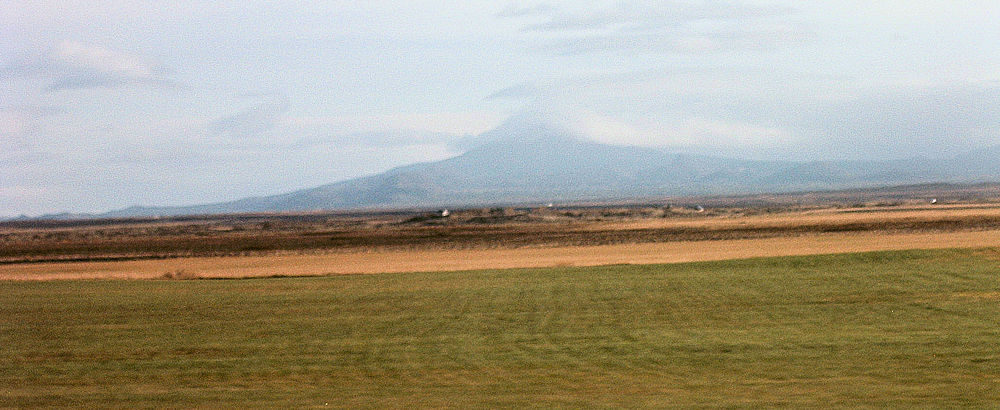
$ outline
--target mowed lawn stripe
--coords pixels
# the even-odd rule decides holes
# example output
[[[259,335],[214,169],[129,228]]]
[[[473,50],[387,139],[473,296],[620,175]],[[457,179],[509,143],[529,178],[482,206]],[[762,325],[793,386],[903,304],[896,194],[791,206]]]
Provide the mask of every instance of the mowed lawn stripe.
[[[0,307],[0,406],[300,406],[373,407],[761,405],[867,405],[996,406],[1000,401],[1000,253],[996,249],[965,249],[772,258],[662,265],[634,265],[240,280],[0,282],[5,301]]]

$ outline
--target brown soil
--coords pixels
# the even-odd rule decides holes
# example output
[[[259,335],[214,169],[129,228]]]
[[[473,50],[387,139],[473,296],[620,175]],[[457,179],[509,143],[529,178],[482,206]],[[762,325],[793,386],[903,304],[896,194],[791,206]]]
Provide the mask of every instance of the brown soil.
[[[398,250],[339,252],[335,253],[224,257],[206,257],[108,262],[75,262],[0,264],[0,280],[102,279],[144,279],[165,278],[176,279],[258,277],[434,271],[536,267],[579,266],[689,262],[740,258],[859,252],[863,251],[965,247],[1000,247],[1000,230],[971,232],[913,233],[888,233],[878,232],[813,234],[795,237],[603,245],[447,250]]]
[[[834,232],[949,232],[1000,229],[1000,205],[974,205],[791,209],[783,211],[752,208],[715,208],[700,214],[687,208],[645,207],[626,208],[465,210],[455,212],[451,218],[432,218],[425,214],[313,215],[228,216],[178,221],[112,221],[82,225],[72,223],[0,226],[0,264],[35,262],[125,261],[130,260],[222,256],[241,256],[343,252],[486,249],[549,246],[579,246],[770,238]]]
[[[59,221],[0,224],[0,279],[115,278],[163,278],[234,277],[394,272],[552,266],[574,266],[625,263],[660,263],[754,257],[919,248],[971,247],[1000,247],[1000,205],[993,203],[935,205],[917,202],[878,206],[794,206],[783,208],[749,208],[717,207],[699,213],[690,207],[644,206],[596,206],[565,208],[504,208],[457,210],[447,219],[420,212],[278,215],[240,215],[162,220]]]

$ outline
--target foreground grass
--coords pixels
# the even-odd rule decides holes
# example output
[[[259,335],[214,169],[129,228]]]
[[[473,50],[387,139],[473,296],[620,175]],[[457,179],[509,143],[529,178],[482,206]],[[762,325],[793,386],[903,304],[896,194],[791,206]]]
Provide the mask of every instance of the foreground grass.
[[[687,264],[240,280],[0,282],[0,406],[341,406],[346,407],[459,406],[868,405],[995,406],[1000,404],[1000,256],[996,250],[943,250],[763,259]]]

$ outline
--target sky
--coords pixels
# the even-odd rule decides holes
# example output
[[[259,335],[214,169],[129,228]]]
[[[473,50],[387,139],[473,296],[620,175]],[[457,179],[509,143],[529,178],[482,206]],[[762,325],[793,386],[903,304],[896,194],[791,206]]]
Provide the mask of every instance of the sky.
[[[596,141],[756,159],[810,160],[948,157],[1000,142],[1000,1],[761,1],[715,0],[553,2],[463,1],[74,1],[0,0],[0,217],[61,212],[97,212],[137,205],[188,205],[279,193],[375,173],[413,162],[438,160],[461,154],[464,141],[524,112],[533,113]]]

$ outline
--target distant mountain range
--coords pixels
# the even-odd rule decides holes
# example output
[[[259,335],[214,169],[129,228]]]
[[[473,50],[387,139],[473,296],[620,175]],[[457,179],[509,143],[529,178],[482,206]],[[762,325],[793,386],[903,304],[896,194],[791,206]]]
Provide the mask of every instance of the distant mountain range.
[[[607,145],[585,140],[545,124],[521,119],[510,121],[478,137],[470,150],[461,155],[441,161],[403,166],[382,173],[277,195],[247,198],[229,202],[177,207],[133,207],[96,215],[61,215],[61,217],[131,217],[205,214],[479,205],[645,198],[660,196],[675,196],[785,192],[811,190],[827,190],[941,182],[968,183],[1000,181],[1000,145],[948,159],[919,158],[883,161],[757,161],[672,153],[650,148]]]

